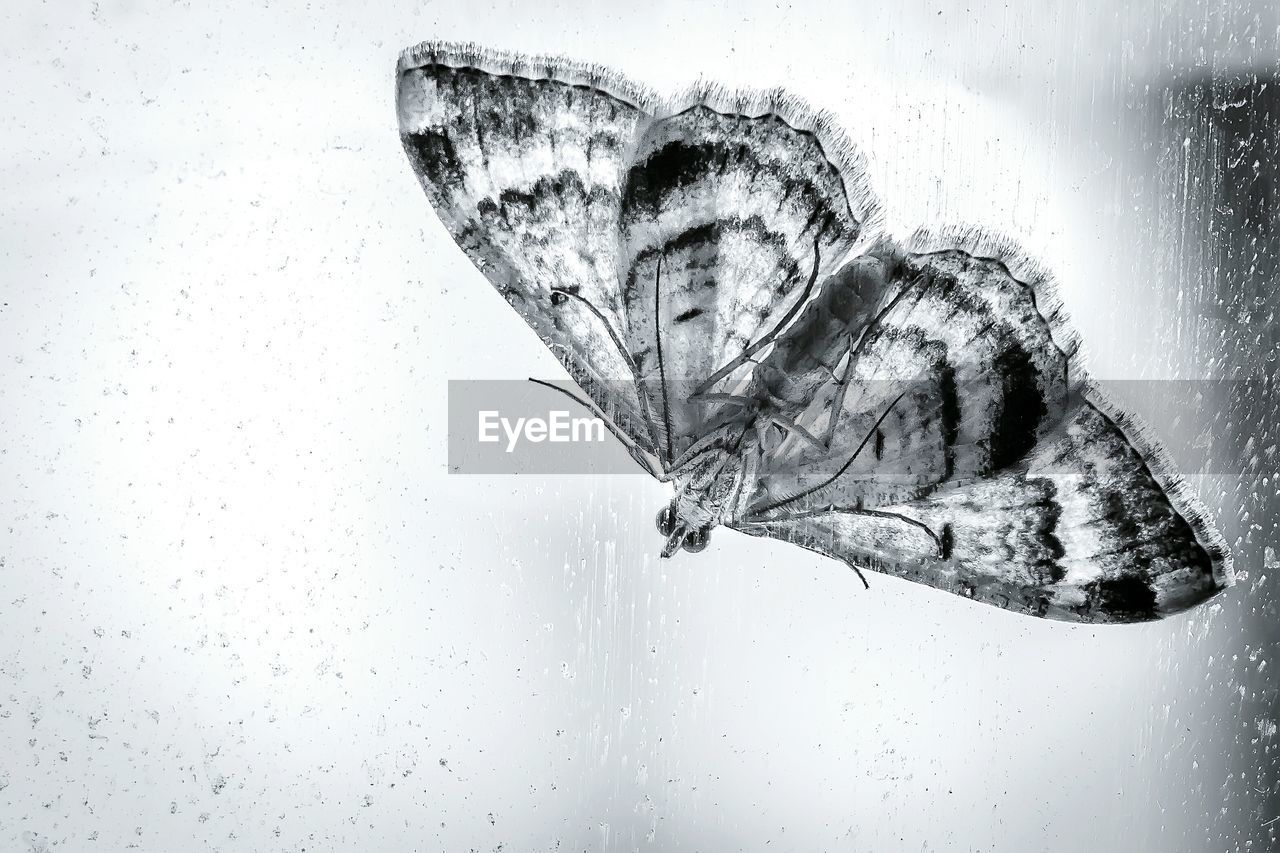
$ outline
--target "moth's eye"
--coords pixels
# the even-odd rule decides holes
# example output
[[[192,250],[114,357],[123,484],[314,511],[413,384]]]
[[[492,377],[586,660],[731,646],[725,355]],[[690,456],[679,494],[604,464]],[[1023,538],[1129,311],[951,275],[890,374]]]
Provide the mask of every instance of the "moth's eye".
[[[674,505],[668,505],[659,512],[655,520],[658,532],[665,538],[670,536],[674,530],[677,522],[677,518]]]
[[[683,549],[692,553],[696,553],[705,549],[709,541],[710,527],[703,527],[687,533],[683,541]]]
[[[562,292],[556,291],[551,294],[550,300],[553,305],[558,306],[566,302],[568,298],[566,294]]]

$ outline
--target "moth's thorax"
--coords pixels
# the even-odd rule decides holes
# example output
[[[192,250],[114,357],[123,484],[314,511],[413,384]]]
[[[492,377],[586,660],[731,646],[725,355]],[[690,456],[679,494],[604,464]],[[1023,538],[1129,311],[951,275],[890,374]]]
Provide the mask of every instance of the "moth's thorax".
[[[675,505],[678,517],[692,528],[718,525],[731,520],[737,515],[737,506],[742,495],[744,479],[743,454],[716,447],[704,452],[690,461],[688,467],[675,478],[676,490]]]

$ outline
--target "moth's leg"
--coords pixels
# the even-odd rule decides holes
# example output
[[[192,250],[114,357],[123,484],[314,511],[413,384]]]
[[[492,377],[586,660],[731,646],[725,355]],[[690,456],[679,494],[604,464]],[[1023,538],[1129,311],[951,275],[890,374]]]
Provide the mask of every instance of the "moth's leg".
[[[745,407],[749,407],[755,405],[756,401],[750,398],[742,396],[724,393],[705,393],[696,397],[690,396],[690,402],[711,403],[720,403]]]
[[[903,287],[876,316],[873,320],[861,329],[856,339],[850,334],[848,351],[844,359],[844,368],[836,383],[836,392],[831,404],[828,423],[820,439],[801,429],[799,434],[818,449],[826,451],[831,448],[839,423],[855,362],[861,354],[872,332],[887,313],[895,307],[908,289]]]
[[[697,457],[714,445],[716,440],[721,437],[719,433],[713,433],[700,439],[689,447],[677,458],[668,463],[665,475],[661,479],[665,482],[676,478],[684,467],[688,465]]]
[[[767,418],[759,418],[755,424],[755,429],[757,436],[756,444],[766,453],[775,453],[785,441],[787,437],[782,427]],[[783,434],[777,441],[773,441],[773,430]]]
[[[727,498],[723,503],[720,513],[720,521],[727,521],[737,517],[737,512],[742,496],[751,491],[745,487],[747,483],[752,482],[755,476],[756,466],[752,463],[759,455],[750,447],[751,451],[742,463],[734,466],[733,476]],[[736,449],[741,450],[741,441]]]
[[[934,542],[937,548],[937,558],[944,559],[948,556],[942,539],[929,527],[920,521],[901,514],[877,510],[866,509],[859,507],[838,507],[832,506],[824,512],[858,515],[894,520],[906,524],[922,531]]]
[[[704,395],[709,388],[749,360],[751,356],[771,343],[790,323],[795,316],[808,301],[818,276],[820,261],[820,251],[819,244],[821,232],[814,239],[814,263],[809,279],[802,294],[773,329],[760,339],[746,348],[741,354],[719,369],[695,389],[688,399],[693,400]]]
[[[850,340],[850,347],[844,370],[838,381],[836,395],[830,408],[829,421],[821,442],[823,450],[830,450],[839,422],[840,415],[843,410],[844,402],[855,359],[855,345],[851,335]]]
[[[802,518],[817,514],[812,512],[806,512],[793,515],[784,514],[774,518],[762,519],[753,516],[741,518],[731,526],[740,529],[765,524],[769,522],[780,522]],[[859,567],[850,560],[841,558],[843,562],[851,568],[867,590],[871,589],[867,579]]]
[[[656,426],[652,415],[648,393],[641,384],[639,371],[630,353],[624,345],[619,335],[606,318],[593,303],[575,292],[553,287],[551,291],[553,304],[560,304],[572,297],[584,305],[603,325],[631,373],[635,390],[646,424],[655,453],[659,451],[660,444],[658,439]]]
[[[672,464],[673,451],[669,396],[667,387],[662,342],[662,337],[660,316],[661,294],[660,286],[661,282],[662,256],[660,255],[656,262],[654,317],[656,354],[662,395],[663,416],[665,428],[666,450],[666,464],[669,469]]]
[[[820,449],[826,450],[830,449],[839,424],[854,365],[881,322],[896,307],[911,288],[903,285],[893,297],[858,334],[856,341],[850,336],[850,347],[845,360],[845,367],[837,384],[836,395],[832,402],[828,424],[822,437]],[[927,283],[917,290],[922,291],[929,286]]]
[[[739,491],[732,504],[734,508],[733,517],[742,517],[748,509],[750,500],[758,477],[762,456],[762,449],[757,446],[750,448],[745,460]]]
[[[817,449],[825,451],[830,449],[829,440],[825,442],[812,435],[809,431],[799,425],[793,420],[779,414],[768,414],[770,422],[780,427],[789,434],[794,434]]]
[[[906,395],[905,391],[896,397],[885,409],[867,433],[844,465],[825,481],[789,497],[753,509],[750,514],[755,517],[793,503],[813,494],[830,485],[848,470],[887,417],[900,400]]]
[[[699,439],[668,465],[666,473],[661,479],[665,482],[676,478],[682,469],[689,464],[698,456],[722,442],[726,449],[731,442],[736,446],[740,445],[745,430],[739,433],[734,440],[728,439],[723,426]]]
[[[628,449],[631,456],[642,463],[652,476],[661,480],[665,473],[661,469],[657,469],[649,462],[646,454],[630,437],[620,431],[596,404],[588,398],[580,397],[567,389],[549,382],[530,377],[529,381],[552,389],[561,393],[592,411],[605,425]]]

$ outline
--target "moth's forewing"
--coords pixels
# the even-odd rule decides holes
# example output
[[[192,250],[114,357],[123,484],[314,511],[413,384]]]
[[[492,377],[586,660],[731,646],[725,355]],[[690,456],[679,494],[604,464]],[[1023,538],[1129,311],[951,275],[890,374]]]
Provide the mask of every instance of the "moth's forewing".
[[[550,348],[576,382],[633,443],[633,455],[655,461],[660,445],[625,351],[613,342],[628,329],[617,268],[622,183],[637,141],[650,119],[646,112],[628,101],[622,80],[609,87],[583,85],[585,70],[568,68],[558,77],[514,59],[449,45],[423,45],[404,53],[397,72],[397,104],[402,141],[412,166],[441,221],[477,267]],[[556,296],[555,289],[569,290],[581,298]]]
[[[744,97],[712,87],[698,88],[673,101],[658,99],[615,73],[562,60],[532,59],[450,45],[425,44],[404,53],[398,71],[398,107],[402,137],[412,165],[443,222],[477,266],[537,331],[596,402],[648,427],[630,434],[636,444],[669,462],[707,432],[717,407],[689,398],[711,376],[776,327],[804,295],[806,282],[832,271],[879,215],[864,170],[851,144],[820,115],[779,91]],[[572,293],[574,298],[552,300],[555,288]],[[642,390],[634,391],[617,379],[638,380]]]

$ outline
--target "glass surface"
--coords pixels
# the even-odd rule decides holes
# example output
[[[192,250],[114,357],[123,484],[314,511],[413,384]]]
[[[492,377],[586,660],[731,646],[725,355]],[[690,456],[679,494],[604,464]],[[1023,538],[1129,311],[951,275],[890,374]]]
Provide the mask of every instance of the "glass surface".
[[[1013,235],[1054,269],[1099,378],[1274,381],[1276,375],[1280,14],[1272,3],[768,3],[161,3],[102,0],[91,5],[15,4],[1,12],[3,136],[0,311],[0,848],[6,850],[690,850],[1266,851],[1280,834],[1277,407],[1274,388],[1174,405],[1157,382],[1135,383],[1124,401],[1171,441],[1233,550],[1239,583],[1210,606],[1156,624],[1090,628],[1042,622],[873,574],[869,592],[840,564],[788,545],[717,531],[705,552],[662,561],[652,519],[669,495],[647,477],[464,477],[447,473],[447,381],[564,376],[558,364],[454,245],[412,176],[398,141],[391,75],[399,49],[429,37],[599,61],[666,92],[702,76],[736,86],[785,86],[831,113],[864,148],[893,228],[969,221]]]

